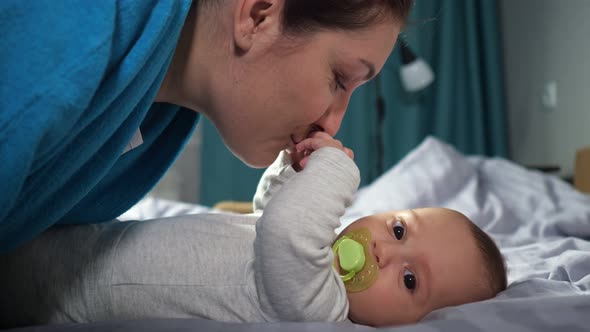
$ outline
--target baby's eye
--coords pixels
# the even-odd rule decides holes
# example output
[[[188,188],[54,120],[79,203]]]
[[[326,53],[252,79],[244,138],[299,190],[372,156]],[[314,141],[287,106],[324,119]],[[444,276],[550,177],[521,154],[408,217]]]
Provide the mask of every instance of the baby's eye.
[[[404,284],[407,289],[411,291],[415,290],[416,286],[416,278],[415,276],[410,270],[406,269],[404,271]]]
[[[405,227],[404,225],[399,218],[396,218],[396,220],[393,226],[393,233],[396,238],[396,239],[401,240],[403,237],[405,233]]]

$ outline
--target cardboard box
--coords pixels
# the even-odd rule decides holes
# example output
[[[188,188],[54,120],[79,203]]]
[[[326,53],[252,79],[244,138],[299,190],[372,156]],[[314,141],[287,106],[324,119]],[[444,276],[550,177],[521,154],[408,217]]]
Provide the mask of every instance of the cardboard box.
[[[582,192],[590,194],[590,146],[588,147],[577,150],[576,154],[576,158],[574,174],[574,184],[576,188]]]

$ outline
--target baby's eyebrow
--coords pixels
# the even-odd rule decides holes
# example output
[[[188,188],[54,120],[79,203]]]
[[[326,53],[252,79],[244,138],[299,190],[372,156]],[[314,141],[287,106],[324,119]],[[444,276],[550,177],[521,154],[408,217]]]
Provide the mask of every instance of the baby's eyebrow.
[[[410,212],[416,221],[418,221],[419,218],[420,220],[420,218],[417,212],[413,209],[409,209],[408,211]]]
[[[420,303],[426,303],[430,297],[432,287],[432,283],[433,279],[432,270],[429,263],[428,257],[423,253],[416,256],[416,266],[418,271],[414,271],[419,275],[417,275],[418,283],[418,291],[420,294]],[[413,223],[406,223],[406,227],[408,228],[408,236],[415,236],[419,237],[419,232],[420,226],[424,223],[420,216],[414,209],[408,209],[413,218]]]
[[[429,300],[432,287],[433,276],[428,259],[425,254],[417,256],[417,263],[416,265],[418,269],[418,290],[420,294],[420,302],[425,304]]]

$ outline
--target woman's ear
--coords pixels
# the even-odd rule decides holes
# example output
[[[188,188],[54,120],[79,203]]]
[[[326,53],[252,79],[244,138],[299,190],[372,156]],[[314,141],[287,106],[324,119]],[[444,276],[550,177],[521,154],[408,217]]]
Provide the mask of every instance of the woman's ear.
[[[267,46],[272,44],[280,34],[280,22],[284,1],[282,0],[238,0],[235,8],[234,17],[234,29],[233,34],[236,51],[240,54],[245,54],[257,46]]]

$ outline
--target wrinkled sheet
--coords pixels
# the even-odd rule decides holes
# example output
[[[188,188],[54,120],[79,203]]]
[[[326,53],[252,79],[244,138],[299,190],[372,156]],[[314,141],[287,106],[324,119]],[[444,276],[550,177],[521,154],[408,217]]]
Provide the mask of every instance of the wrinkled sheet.
[[[380,329],[389,331],[590,331],[590,196],[578,192],[559,178],[526,169],[506,160],[476,157],[465,157],[450,146],[434,138],[427,138],[424,142],[369,186],[360,189],[353,204],[342,219],[343,227],[360,217],[382,211],[429,206],[443,206],[461,211],[488,232],[498,243],[507,261],[509,282],[509,288],[491,300],[438,310],[430,314],[421,322],[415,325]],[[108,322],[80,325],[38,327],[38,331],[67,331],[81,329],[95,331],[158,331],[163,329],[182,331],[339,331],[337,332],[373,330],[364,326],[336,323],[273,323],[233,324],[200,320],[157,320],[153,321]],[[207,211],[206,207],[149,199],[143,201],[122,218],[142,219]]]

